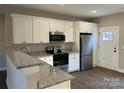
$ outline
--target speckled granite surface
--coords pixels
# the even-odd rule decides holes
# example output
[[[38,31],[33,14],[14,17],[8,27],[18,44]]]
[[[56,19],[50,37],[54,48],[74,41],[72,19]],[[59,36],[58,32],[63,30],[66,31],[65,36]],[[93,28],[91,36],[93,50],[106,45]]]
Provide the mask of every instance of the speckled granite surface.
[[[37,52],[31,52],[31,54],[30,55],[34,57],[43,57],[50,56],[54,56],[51,54],[49,54],[44,51],[39,51]]]
[[[8,50],[7,48],[7,53],[10,58],[15,66],[16,66],[17,69],[21,69],[22,68],[34,66],[42,64],[43,62],[35,58],[33,58],[33,57],[26,54],[20,51],[19,51],[9,48]]]
[[[79,51],[75,50],[66,50],[67,53],[79,53]]]
[[[31,52],[31,56],[38,58],[38,57],[42,57],[53,56],[52,54],[49,54],[44,51],[40,51],[36,52]],[[79,53],[79,51],[74,50],[70,51],[72,50],[67,50],[64,52],[69,53]]]
[[[40,89],[46,88],[52,86],[63,82],[69,80],[73,79],[75,78],[71,75],[63,71],[56,67],[50,65],[45,62],[38,60],[38,59],[28,55],[20,51],[17,51],[12,49],[8,49],[7,52],[8,56],[10,57],[17,69],[22,69],[27,67],[36,66],[34,65],[39,65],[40,69],[39,67],[38,79],[38,83],[37,86],[38,84],[37,88]]]
[[[40,66],[39,78],[38,87],[40,89],[46,88],[52,86],[63,82],[69,80],[73,79],[75,78],[71,75],[67,73],[66,73],[58,68],[57,67],[53,67],[53,66],[46,64],[44,64]]]

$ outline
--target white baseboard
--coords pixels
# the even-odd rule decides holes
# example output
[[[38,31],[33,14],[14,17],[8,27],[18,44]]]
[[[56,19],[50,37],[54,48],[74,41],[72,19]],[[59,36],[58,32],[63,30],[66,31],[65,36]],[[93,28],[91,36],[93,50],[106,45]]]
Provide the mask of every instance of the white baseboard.
[[[124,69],[122,68],[118,68],[117,70],[113,70],[119,72],[124,73]],[[101,66],[97,64],[97,66],[101,67],[103,66]],[[108,69],[108,68],[107,67],[107,69]],[[112,69],[111,68],[111,70],[112,70]]]
[[[118,72],[124,73],[124,69],[122,68],[118,68]]]
[[[97,65],[98,64],[93,64],[93,67],[96,67]]]
[[[7,70],[7,68],[5,67],[0,67],[0,71]]]

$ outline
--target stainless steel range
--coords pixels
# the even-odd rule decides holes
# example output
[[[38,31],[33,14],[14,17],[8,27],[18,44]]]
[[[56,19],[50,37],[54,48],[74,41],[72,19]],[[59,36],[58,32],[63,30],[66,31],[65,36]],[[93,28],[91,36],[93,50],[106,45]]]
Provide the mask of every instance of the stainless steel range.
[[[46,48],[46,52],[52,54],[53,54],[53,65],[65,71],[66,72],[68,72],[69,56],[69,53],[64,52],[62,48],[59,46],[50,46]]]

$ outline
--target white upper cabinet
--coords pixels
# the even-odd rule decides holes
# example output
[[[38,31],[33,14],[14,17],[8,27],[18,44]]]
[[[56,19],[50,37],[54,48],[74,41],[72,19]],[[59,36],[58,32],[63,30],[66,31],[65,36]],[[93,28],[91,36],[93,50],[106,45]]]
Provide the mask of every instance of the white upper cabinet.
[[[50,21],[50,32],[56,32],[56,31],[60,32],[64,32],[64,21],[60,20],[56,20],[52,19]]]
[[[61,20],[51,19],[40,17],[31,16],[16,14],[12,14],[13,28],[13,43],[17,44],[28,43],[49,43],[49,32],[64,32],[65,34],[65,42],[75,42],[76,38],[75,39],[76,34],[75,27],[75,23],[71,21],[67,21]]]
[[[93,27],[93,23],[85,22],[80,22],[79,27],[79,32],[88,33],[94,33],[92,32],[93,30],[92,31]]]
[[[76,34],[75,32],[76,36],[76,41],[75,39],[77,48],[79,51],[79,44],[80,40],[79,39],[80,33],[92,33],[94,35],[96,32],[97,34],[97,26],[96,25],[98,24],[87,22],[81,21],[77,21],[79,22],[76,22]]]
[[[13,43],[19,44],[18,43],[20,44],[21,43],[32,43],[32,18],[28,16],[18,15],[12,15],[13,21]]]
[[[33,17],[33,43],[49,43],[49,20],[45,18]]]
[[[98,50],[97,52],[98,48],[98,29],[97,24],[93,23],[86,22],[80,21],[78,22],[76,22],[76,45],[78,50],[80,50],[80,45],[79,41],[80,43],[79,37],[81,32],[84,33],[92,33],[93,35],[93,65],[95,66],[97,64],[98,58],[97,60],[98,56]]]
[[[74,42],[75,40],[75,35],[74,37],[75,33],[74,35],[75,29],[74,22],[70,21],[65,21],[64,24],[64,30],[66,37],[65,43],[66,42]]]

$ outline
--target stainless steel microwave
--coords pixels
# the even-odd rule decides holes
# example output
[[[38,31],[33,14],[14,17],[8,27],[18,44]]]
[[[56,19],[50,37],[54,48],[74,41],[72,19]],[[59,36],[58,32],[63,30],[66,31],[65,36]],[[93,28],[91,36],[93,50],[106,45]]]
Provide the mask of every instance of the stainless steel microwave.
[[[52,42],[64,42],[65,40],[65,33],[63,32],[49,32],[49,41]]]

